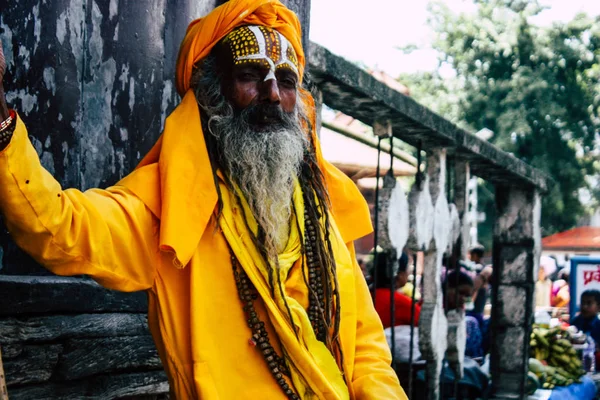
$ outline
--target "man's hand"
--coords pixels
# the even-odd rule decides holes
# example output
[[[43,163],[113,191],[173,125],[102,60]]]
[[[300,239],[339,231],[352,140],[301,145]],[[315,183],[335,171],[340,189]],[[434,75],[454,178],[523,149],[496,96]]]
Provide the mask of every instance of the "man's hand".
[[[0,40],[0,121],[6,120],[9,116],[8,108],[6,102],[4,91],[3,82],[4,75],[6,70],[6,63],[3,51],[2,43]]]

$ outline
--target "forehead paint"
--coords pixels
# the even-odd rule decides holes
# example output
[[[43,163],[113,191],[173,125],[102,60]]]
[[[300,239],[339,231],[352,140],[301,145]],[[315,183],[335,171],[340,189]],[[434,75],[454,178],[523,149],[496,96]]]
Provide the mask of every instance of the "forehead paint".
[[[298,61],[294,50],[285,37],[277,31],[263,26],[256,26],[244,26],[234,30],[224,39],[224,43],[228,45],[233,55],[233,60],[235,65],[250,64],[252,63],[261,64],[267,67],[269,71],[264,80],[276,79],[275,74],[276,70],[280,68],[288,68],[298,75]]]

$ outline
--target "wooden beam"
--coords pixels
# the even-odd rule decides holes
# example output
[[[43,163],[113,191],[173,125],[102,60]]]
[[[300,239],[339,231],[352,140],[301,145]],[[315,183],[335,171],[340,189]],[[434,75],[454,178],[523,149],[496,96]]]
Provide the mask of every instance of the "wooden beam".
[[[464,130],[405,95],[387,86],[365,71],[341,57],[335,55],[315,43],[311,43],[309,58],[309,68],[313,83],[322,91],[324,104],[372,126],[378,121],[390,121],[394,136],[416,147],[422,145],[422,149],[428,152],[437,148],[445,148],[458,159],[469,161],[472,174],[497,184],[513,185],[520,184],[539,189],[543,191],[547,190],[551,180],[548,176],[508,153]]]

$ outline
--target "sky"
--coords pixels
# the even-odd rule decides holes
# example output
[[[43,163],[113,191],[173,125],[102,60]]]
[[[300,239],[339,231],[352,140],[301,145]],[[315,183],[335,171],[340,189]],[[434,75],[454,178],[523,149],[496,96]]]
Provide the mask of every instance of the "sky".
[[[354,62],[361,62],[367,67],[380,69],[392,76],[396,77],[401,73],[410,73],[420,71],[430,71],[436,69],[438,65],[436,52],[431,47],[433,33],[427,24],[428,13],[427,6],[430,0],[312,0],[311,11],[310,39],[328,49],[334,53]],[[579,12],[583,11],[593,16],[600,15],[600,0],[542,0],[541,4],[550,7],[535,18],[534,23],[549,26],[555,21],[568,22]],[[456,12],[473,12],[474,8],[472,0],[441,0]],[[410,44],[416,45],[418,50],[406,55],[396,48]]]

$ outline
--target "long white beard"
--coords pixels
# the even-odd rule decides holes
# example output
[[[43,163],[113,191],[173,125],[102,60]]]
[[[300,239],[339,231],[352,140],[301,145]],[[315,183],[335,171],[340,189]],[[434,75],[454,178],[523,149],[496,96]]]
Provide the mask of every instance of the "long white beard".
[[[221,148],[224,163],[233,182],[237,184],[249,205],[254,217],[265,233],[265,245],[270,257],[274,257],[284,249],[289,238],[290,219],[292,212],[292,197],[305,151],[308,147],[308,139],[297,121],[290,127],[257,131],[247,124],[240,124],[237,117],[217,117],[218,124],[211,124],[211,132],[216,136]]]

